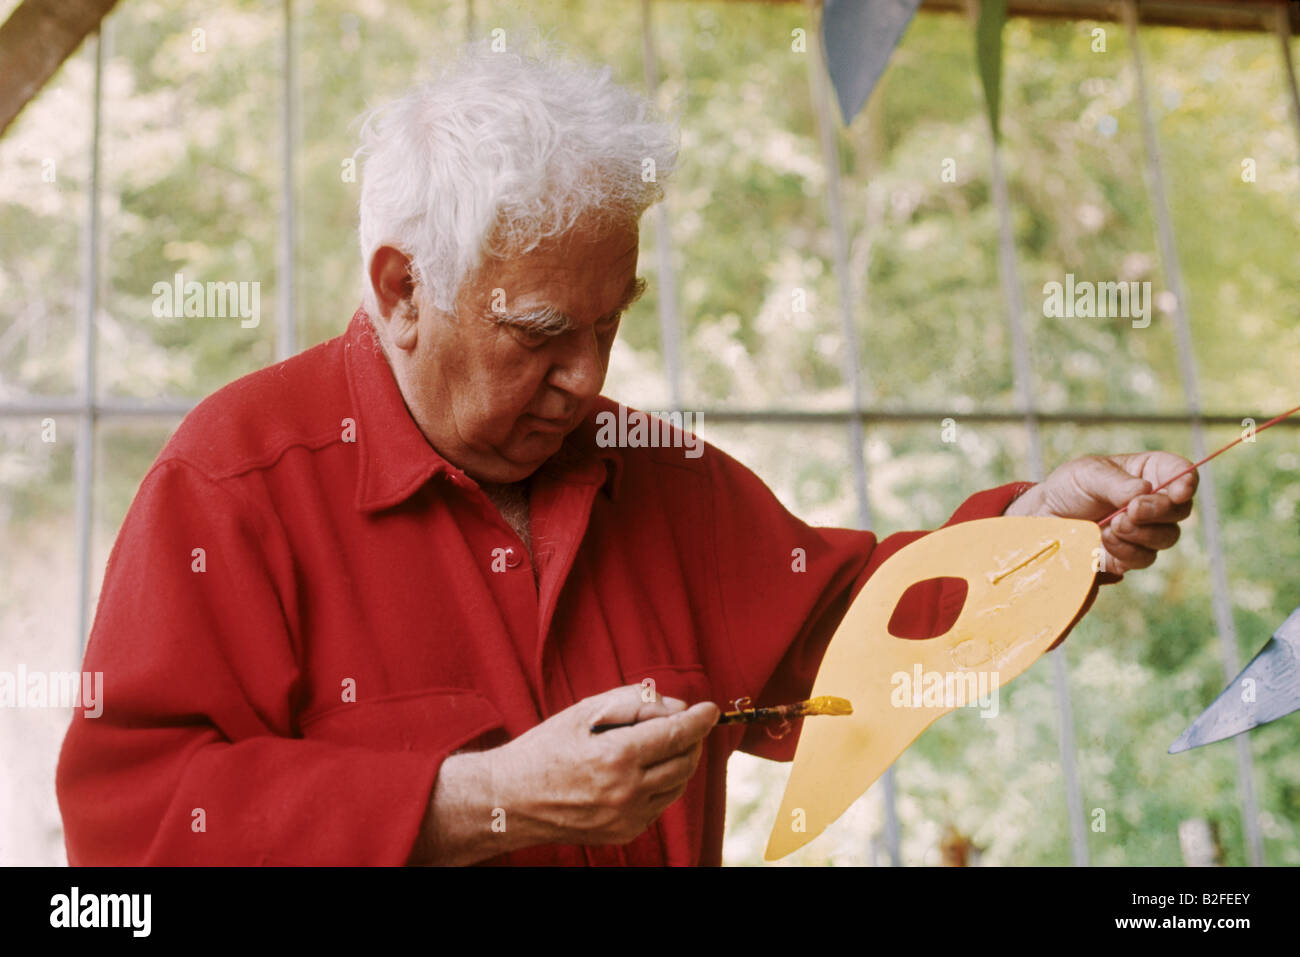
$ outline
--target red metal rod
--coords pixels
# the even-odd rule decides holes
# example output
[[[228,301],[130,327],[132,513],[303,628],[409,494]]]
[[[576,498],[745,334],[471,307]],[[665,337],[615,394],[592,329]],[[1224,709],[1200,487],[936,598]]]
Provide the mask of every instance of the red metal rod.
[[[1238,438],[1214,452],[1198,462],[1167,480],[1147,494],[1153,494],[1162,490],[1178,479],[1186,475],[1242,442],[1246,436],[1239,436]],[[1256,434],[1282,421],[1300,410],[1298,406],[1258,427],[1255,431]],[[1132,500],[1097,523],[1103,528],[1112,520],[1124,512]]]

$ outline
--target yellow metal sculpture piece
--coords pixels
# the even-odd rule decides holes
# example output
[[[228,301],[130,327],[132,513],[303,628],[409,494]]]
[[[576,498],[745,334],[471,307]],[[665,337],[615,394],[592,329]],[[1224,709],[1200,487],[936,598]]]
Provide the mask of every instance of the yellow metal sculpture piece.
[[[972,691],[994,689],[1019,675],[1056,641],[1078,613],[1093,584],[1101,548],[1099,525],[1088,521],[1042,517],[999,517],[966,522],[940,529],[908,545],[885,561],[863,587],[831,640],[812,690],[813,695],[835,694],[853,701],[853,714],[828,721],[805,722],[781,806],[764,857],[779,860],[810,841],[836,820],[933,721],[972,700]],[[923,639],[898,638],[887,630],[899,598],[915,583],[938,577],[964,579],[968,587],[964,606],[952,626],[940,636]]]

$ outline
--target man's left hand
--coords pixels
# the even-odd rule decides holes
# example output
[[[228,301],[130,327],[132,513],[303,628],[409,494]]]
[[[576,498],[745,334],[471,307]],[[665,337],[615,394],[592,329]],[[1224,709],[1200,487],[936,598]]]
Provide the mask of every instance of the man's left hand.
[[[1198,482],[1197,472],[1190,472],[1159,492],[1152,494],[1152,489],[1193,464],[1180,456],[1162,451],[1106,456],[1088,456],[1070,461],[1053,471],[1046,480],[1027,490],[1006,509],[1005,515],[1042,515],[1098,521],[1127,503],[1127,508],[1101,530],[1104,555],[1102,582],[1118,581],[1126,571],[1150,566],[1156,560],[1157,552],[1175,545],[1181,532],[1178,523],[1189,516]]]

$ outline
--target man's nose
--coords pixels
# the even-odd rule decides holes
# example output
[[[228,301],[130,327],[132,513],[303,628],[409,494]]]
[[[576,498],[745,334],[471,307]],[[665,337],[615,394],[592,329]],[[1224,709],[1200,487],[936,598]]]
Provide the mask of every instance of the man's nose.
[[[561,353],[548,378],[549,384],[581,400],[587,400],[599,394],[605,375],[605,366],[601,346],[594,328],[576,330],[563,334],[564,344]]]

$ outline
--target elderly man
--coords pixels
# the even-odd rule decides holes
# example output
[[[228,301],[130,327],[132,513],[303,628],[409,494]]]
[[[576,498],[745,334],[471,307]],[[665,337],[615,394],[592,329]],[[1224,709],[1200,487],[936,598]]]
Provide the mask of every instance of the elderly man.
[[[222,389],[189,414],[143,481],[111,555],[84,667],[105,673],[104,715],[74,718],[59,761],[58,791],[72,864],[392,864],[415,863],[716,864],[721,861],[726,760],[735,749],[788,761],[796,740],[716,723],[719,701],[781,703],[807,696],[825,646],[856,592],[884,559],[923,532],[877,540],[867,532],[809,527],[787,512],[754,474],[712,446],[695,458],[673,447],[618,448],[597,440],[597,415],[618,408],[600,395],[620,317],[637,295],[638,221],[674,163],[671,132],[650,119],[645,104],[597,70],[488,52],[465,55],[435,84],[418,88],[367,121],[360,228],[365,295],[344,335]],[[1194,474],[1159,494],[1145,494],[1187,463],[1176,455],[1153,453],[1074,460],[1034,487],[1021,482],[973,495],[951,522],[1011,513],[1096,518],[1133,499],[1103,536],[1111,573],[1145,566],[1176,540],[1195,490]],[[920,594],[912,622],[934,621],[940,596]],[[599,722],[629,725],[596,735]]]

